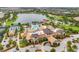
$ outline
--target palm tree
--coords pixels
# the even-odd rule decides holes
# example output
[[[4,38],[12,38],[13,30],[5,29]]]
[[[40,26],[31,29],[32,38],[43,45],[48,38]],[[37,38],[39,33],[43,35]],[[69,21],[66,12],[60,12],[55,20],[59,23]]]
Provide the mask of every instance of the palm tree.
[[[35,38],[31,39],[34,41],[32,41],[33,43],[33,47],[35,47],[35,45],[36,41],[35,43],[36,39]]]
[[[61,17],[64,19],[65,20],[63,20],[66,25],[68,22],[68,17],[66,16]]]

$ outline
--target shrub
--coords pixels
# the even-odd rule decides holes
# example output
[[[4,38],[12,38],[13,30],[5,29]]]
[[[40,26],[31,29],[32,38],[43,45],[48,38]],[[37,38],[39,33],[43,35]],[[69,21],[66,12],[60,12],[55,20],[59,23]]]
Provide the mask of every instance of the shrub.
[[[16,50],[19,50],[19,48],[20,47],[16,46]]]
[[[79,38],[77,38],[77,42],[79,43]]]
[[[60,45],[60,43],[52,43],[54,44],[50,46],[55,47],[61,46]]]
[[[7,44],[6,47],[9,48],[10,46],[10,44]]]
[[[77,43],[77,40],[74,40],[71,42],[76,43]]]
[[[72,46],[73,49],[77,49],[78,47],[75,45]]]
[[[37,50],[34,51],[36,52],[42,52],[41,49],[37,49]]]
[[[70,52],[76,52],[77,48],[77,46],[75,45],[71,46],[67,46],[67,51]]]
[[[71,46],[72,42],[71,41],[67,41],[67,46]]]
[[[16,42],[10,39],[9,42],[10,46],[12,43],[12,45],[16,45]]]
[[[50,52],[56,52],[56,51],[53,47]]]
[[[70,33],[65,33],[65,36],[68,37],[70,36]]]
[[[44,37],[45,38],[40,38],[38,39],[40,43],[41,43],[48,40],[48,39]]]
[[[0,42],[0,50],[3,50],[3,46]]]
[[[70,52],[76,52],[71,48],[73,47],[67,47],[67,51]]]
[[[4,37],[0,37],[0,42],[2,42],[3,38]]]
[[[26,52],[30,52],[27,48]]]
[[[26,39],[22,39],[20,42],[20,47],[24,47],[29,45],[31,43],[28,43]]]

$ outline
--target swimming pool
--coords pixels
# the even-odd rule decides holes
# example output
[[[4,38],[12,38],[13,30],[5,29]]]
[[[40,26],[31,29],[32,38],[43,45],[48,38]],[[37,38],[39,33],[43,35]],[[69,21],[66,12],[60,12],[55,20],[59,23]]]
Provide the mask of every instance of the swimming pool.
[[[39,25],[37,24],[35,25],[31,25],[31,29],[34,30],[38,30],[39,29]]]

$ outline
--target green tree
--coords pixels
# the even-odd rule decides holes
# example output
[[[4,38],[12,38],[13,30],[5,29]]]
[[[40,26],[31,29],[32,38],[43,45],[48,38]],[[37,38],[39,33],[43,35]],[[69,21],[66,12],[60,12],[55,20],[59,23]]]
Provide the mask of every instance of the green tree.
[[[72,42],[71,41],[67,41],[67,46],[71,46]]]
[[[9,48],[10,46],[10,44],[7,44],[6,47]]]
[[[3,50],[3,46],[0,42],[0,50]]]
[[[2,25],[1,21],[0,23],[0,27]]]
[[[28,45],[29,45],[29,44],[26,39],[22,39],[20,42],[20,47],[24,47]]]
[[[28,26],[30,26],[30,24],[28,23],[25,24]]]
[[[56,51],[53,47],[50,52],[56,52]]]
[[[70,45],[69,47],[68,45],[67,50],[69,52],[75,52]]]
[[[16,42],[10,39],[9,42],[10,45],[16,45]]]
[[[72,46],[72,48],[75,50],[79,48],[75,45]]]
[[[16,50],[19,50],[18,44],[16,47]]]

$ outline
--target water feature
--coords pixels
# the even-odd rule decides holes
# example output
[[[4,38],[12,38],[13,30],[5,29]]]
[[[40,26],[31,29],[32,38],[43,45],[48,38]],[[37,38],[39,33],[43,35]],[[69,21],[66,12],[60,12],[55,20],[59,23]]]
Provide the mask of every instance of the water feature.
[[[42,19],[47,19],[45,15],[39,14],[18,14],[18,16],[17,14],[18,18],[14,23],[18,24],[19,23],[30,23],[34,21],[38,21],[39,22],[44,20]]]
[[[7,27],[0,27],[0,35],[2,35],[2,34],[6,28]]]

